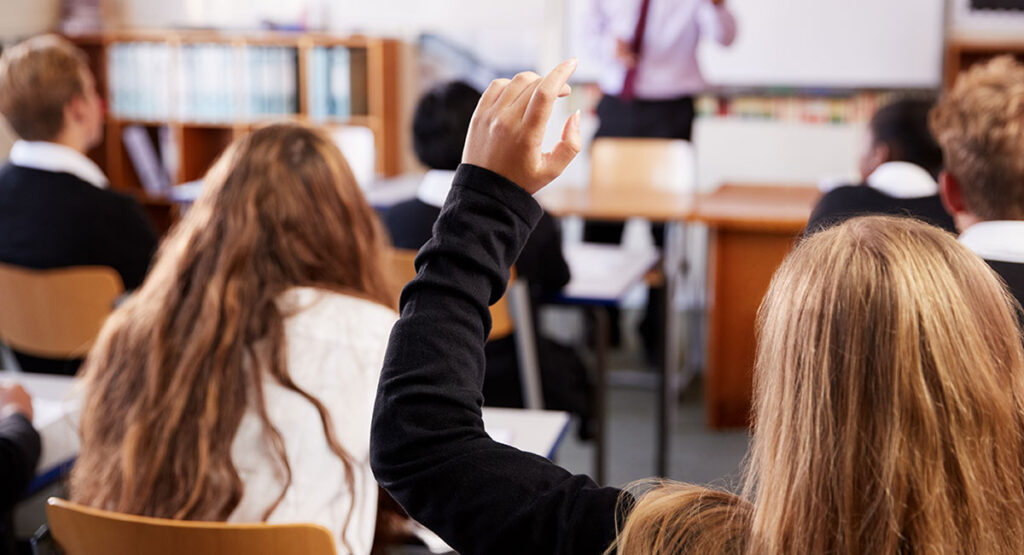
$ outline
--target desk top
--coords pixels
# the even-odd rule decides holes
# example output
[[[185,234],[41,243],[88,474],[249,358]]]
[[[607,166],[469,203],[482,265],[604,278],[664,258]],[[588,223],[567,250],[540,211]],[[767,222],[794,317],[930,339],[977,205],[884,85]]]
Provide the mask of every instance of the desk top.
[[[812,186],[749,185],[726,184],[715,191],[698,196],[692,216],[693,220],[715,227],[739,230],[786,233],[798,233],[803,230],[815,205],[820,197],[820,191]]]
[[[589,219],[615,221],[624,221],[631,218],[641,218],[656,222],[682,221],[692,212],[693,194],[667,191],[650,190],[640,191],[623,189],[562,187],[539,192],[536,197],[545,210],[557,217],[572,216],[581,216]]]
[[[654,249],[625,249],[617,245],[609,245],[586,243],[566,244],[563,251],[570,270],[571,280],[562,291],[561,298],[570,303],[597,304],[618,304],[631,288],[642,281],[649,270],[656,265],[661,255]]]
[[[81,405],[74,389],[78,381],[72,377],[10,372],[2,371],[0,379],[10,379],[21,384],[33,398],[34,419],[33,424],[39,432],[42,440],[42,454],[36,474],[43,474],[77,456],[80,445],[77,420]],[[495,408],[485,407],[483,413],[485,427],[495,440],[505,443],[524,451],[547,457],[552,457],[568,426],[569,416],[566,412]]]

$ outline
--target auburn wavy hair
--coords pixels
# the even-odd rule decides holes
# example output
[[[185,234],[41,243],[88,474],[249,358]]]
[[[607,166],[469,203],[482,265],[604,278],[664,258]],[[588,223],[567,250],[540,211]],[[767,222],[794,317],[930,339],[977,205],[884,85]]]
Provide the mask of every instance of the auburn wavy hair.
[[[288,374],[283,315],[275,300],[290,287],[309,286],[359,296],[393,308],[393,289],[385,278],[387,243],[377,218],[366,202],[338,148],[321,132],[298,124],[278,124],[261,128],[232,144],[206,175],[200,198],[162,244],[153,268],[141,288],[109,318],[83,368],[86,393],[81,422],[82,448],[69,483],[74,500],[95,507],[139,515],[177,519],[225,521],[240,501],[244,488],[231,458],[231,444],[246,410],[254,407],[262,420],[268,445],[280,457],[289,486],[292,477],[281,435],[269,420],[262,391],[263,380],[271,380],[305,397],[318,411],[330,448],[344,463],[352,487],[352,461],[338,442],[326,409],[311,393],[299,389]],[[283,498],[287,486],[263,517],[267,518]]]
[[[620,534],[621,553],[721,553],[744,554],[821,553],[967,553],[1024,554],[1024,354],[1016,317],[1020,309],[990,267],[945,232],[909,218],[861,217],[809,237],[794,250],[776,273],[758,315],[759,338],[755,369],[753,443],[742,497],[690,486],[651,492],[637,501]]]

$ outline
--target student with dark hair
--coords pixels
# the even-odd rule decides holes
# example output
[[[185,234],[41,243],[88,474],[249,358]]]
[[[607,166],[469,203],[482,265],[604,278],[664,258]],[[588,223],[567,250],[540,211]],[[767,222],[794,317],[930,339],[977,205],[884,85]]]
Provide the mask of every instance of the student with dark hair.
[[[880,214],[910,216],[955,233],[952,217],[945,210],[940,199],[937,179],[943,168],[943,154],[928,128],[928,115],[932,105],[930,101],[902,98],[877,110],[870,123],[868,145],[860,160],[861,184],[841,186],[826,193],[815,207],[807,226],[808,232],[815,232],[859,215]]]
[[[35,269],[90,265],[109,266],[118,272],[127,290],[141,286],[157,243],[157,235],[138,203],[132,198],[109,190],[109,182],[99,167],[84,154],[101,141],[104,127],[104,108],[83,52],[67,41],[51,34],[32,38],[5,51],[0,59],[0,111],[20,138],[10,152],[9,162],[0,169],[0,262]],[[26,371],[74,374],[82,361],[43,359],[15,352],[20,367]]]
[[[420,161],[429,168],[414,199],[398,204],[385,213],[384,220],[396,248],[418,250],[430,239],[435,222],[447,197],[462,156],[463,149],[472,116],[481,96],[480,92],[464,82],[456,81],[434,87],[419,100],[413,120],[413,147]],[[545,212],[515,263],[519,277],[527,281],[533,299],[539,300],[559,292],[570,280],[569,268],[563,256],[561,235],[558,223]],[[573,350],[543,337],[537,340],[546,407],[575,412],[585,420],[590,414],[587,371]],[[509,337],[490,342],[487,347],[487,376],[484,388],[487,404],[493,406],[523,406],[514,338]]]

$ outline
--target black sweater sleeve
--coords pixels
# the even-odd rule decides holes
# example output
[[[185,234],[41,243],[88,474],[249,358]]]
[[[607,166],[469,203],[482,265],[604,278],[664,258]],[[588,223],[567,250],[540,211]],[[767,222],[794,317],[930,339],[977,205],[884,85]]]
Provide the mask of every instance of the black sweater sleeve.
[[[417,257],[418,276],[402,291],[401,316],[392,332],[377,393],[371,432],[371,464],[378,481],[411,515],[464,555],[508,553],[600,553],[614,540],[618,489],[600,487],[587,477],[571,474],[546,459],[495,442],[485,433],[481,416],[485,340],[491,327],[488,306],[502,296],[511,266],[543,212],[533,198],[515,184],[483,168],[463,164],[431,238]]]
[[[30,423],[23,415],[16,414],[0,420],[0,514],[6,514],[18,501],[33,477],[39,459],[41,447],[39,436]]]

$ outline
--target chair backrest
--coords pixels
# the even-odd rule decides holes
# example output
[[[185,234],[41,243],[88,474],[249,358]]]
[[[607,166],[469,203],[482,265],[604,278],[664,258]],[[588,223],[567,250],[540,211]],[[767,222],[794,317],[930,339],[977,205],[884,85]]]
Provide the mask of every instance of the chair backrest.
[[[299,553],[310,555],[332,555],[336,553],[333,538],[327,528],[312,524],[235,524],[173,520],[142,517],[94,509],[56,498],[49,498],[46,509],[50,530],[56,542],[66,555],[135,555],[144,553],[148,555],[210,555],[233,554],[289,555]]]
[[[113,309],[116,300],[124,291],[123,283],[118,273],[110,267],[88,266],[41,270],[35,270],[0,264],[0,340],[16,350],[37,356],[69,359],[83,357],[92,345],[107,317]]]
[[[695,182],[695,161],[692,145],[686,141],[674,139],[620,138],[603,137],[594,140],[590,154],[591,164],[591,188],[607,188],[652,189],[677,192],[685,192],[693,189]]]
[[[402,288],[415,277],[416,273],[414,262],[417,251],[401,249],[392,249],[392,281],[395,286],[394,297],[396,301],[400,296]],[[515,327],[508,301],[508,292],[496,303],[490,307],[492,322],[492,328],[490,333],[489,340],[501,339],[514,333]],[[515,271],[513,267],[510,284],[516,279]]]

